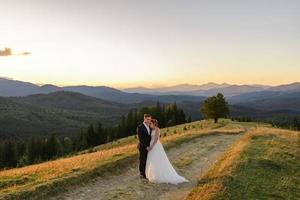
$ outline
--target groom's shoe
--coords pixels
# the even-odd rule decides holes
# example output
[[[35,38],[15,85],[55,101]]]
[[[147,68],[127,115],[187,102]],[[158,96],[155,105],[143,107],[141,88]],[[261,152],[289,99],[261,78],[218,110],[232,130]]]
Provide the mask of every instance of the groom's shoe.
[[[140,175],[140,178],[143,179],[147,179],[145,175]]]

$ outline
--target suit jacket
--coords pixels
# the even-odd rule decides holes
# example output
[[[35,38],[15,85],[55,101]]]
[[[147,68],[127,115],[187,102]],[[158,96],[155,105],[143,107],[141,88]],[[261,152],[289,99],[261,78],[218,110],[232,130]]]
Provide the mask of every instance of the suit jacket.
[[[151,139],[151,130],[150,128],[150,133],[149,135],[147,129],[143,123],[141,124],[137,127],[137,132],[139,141],[138,146],[139,149],[145,149],[150,145]]]

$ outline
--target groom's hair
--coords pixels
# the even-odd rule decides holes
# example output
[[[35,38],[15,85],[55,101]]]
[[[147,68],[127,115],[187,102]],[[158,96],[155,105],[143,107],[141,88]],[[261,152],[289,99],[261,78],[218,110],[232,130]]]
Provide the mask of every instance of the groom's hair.
[[[149,114],[144,114],[144,118],[147,118],[152,116]]]

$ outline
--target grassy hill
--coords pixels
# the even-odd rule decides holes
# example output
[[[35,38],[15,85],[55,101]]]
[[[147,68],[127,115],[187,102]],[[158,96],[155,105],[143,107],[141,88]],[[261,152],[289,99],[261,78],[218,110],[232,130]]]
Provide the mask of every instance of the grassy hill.
[[[198,183],[188,196],[187,200],[203,199],[300,199],[300,184],[300,136],[299,132],[271,128],[266,124],[235,122],[221,120],[220,123],[215,124],[210,121],[199,121],[162,129],[161,134],[161,140],[167,150],[174,147],[178,148],[189,142],[205,136],[220,134],[245,134],[231,146],[212,168],[198,178]],[[75,186],[92,181],[97,177],[109,177],[123,171],[130,164],[137,161],[136,136],[131,136],[72,155],[56,160],[24,167],[0,171],[0,199],[36,199],[47,198],[52,195],[66,191]],[[186,158],[182,158],[174,163],[177,167],[188,165],[195,159],[192,154],[188,153]],[[4,103],[16,109],[19,103],[12,103],[6,99],[0,99]],[[32,110],[32,105],[28,104],[29,109]]]
[[[189,185],[172,188],[161,185],[164,191],[169,189],[177,191],[172,197],[183,197],[179,190],[187,188],[188,200],[201,199],[299,199],[300,195],[300,167],[300,133],[281,129],[275,129],[266,124],[235,122],[221,119],[220,123],[215,124],[211,121],[199,121],[162,129],[161,134],[161,140],[166,150],[182,148],[184,154],[180,157],[174,152],[177,158],[173,163],[179,170],[190,165],[204,149],[195,148],[205,142],[201,138],[211,138],[205,148],[210,149],[215,147],[214,137],[219,138],[223,135],[239,135],[236,141],[212,166],[209,170],[192,174],[198,181],[193,190],[189,189],[195,185],[192,181]],[[98,178],[104,181],[115,175],[118,181],[118,174],[122,174],[126,170],[132,170],[137,173],[137,169],[127,168],[138,161],[136,145],[137,140],[136,136],[131,136],[72,155],[56,160],[24,167],[0,171],[0,199],[46,199],[56,194],[65,192],[73,188],[82,187]],[[128,185],[133,191],[138,190],[142,191],[154,186],[150,184],[139,183],[143,185]],[[118,199],[126,197],[128,190],[124,185],[125,191],[118,189],[111,194]],[[201,152],[185,151],[189,148],[194,148]],[[184,146],[195,143],[196,146]],[[196,164],[194,170],[199,170]],[[131,193],[128,198],[136,193]]]
[[[233,199],[231,200],[248,199],[300,199],[300,133],[291,131],[268,128],[259,128],[253,130],[245,135],[244,137],[234,144],[214,166],[213,168],[199,178],[198,184],[190,194],[187,200],[218,199]]]
[[[78,184],[90,181],[99,176],[111,175],[123,170],[125,166],[137,160],[137,153],[136,144],[137,140],[134,135],[117,141],[96,147],[69,157],[43,163],[14,169],[0,171],[0,199],[39,199],[43,197],[67,190],[69,186]],[[225,134],[237,134],[244,130],[240,125],[232,125],[227,122],[222,122],[217,124],[207,121],[201,121],[162,129],[161,134],[161,140],[166,149],[179,146],[184,143],[206,135],[212,135],[220,133]]]

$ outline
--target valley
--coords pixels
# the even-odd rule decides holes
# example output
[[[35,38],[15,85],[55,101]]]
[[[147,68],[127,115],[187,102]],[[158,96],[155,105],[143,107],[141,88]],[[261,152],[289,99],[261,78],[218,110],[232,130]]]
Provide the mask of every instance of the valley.
[[[176,102],[178,106],[183,109],[187,116],[191,116],[192,120],[198,120],[203,118],[199,110],[206,97],[204,93],[202,97],[196,92],[192,91],[201,90],[206,91],[208,95],[214,94],[218,92],[224,92],[227,99],[230,105],[230,116],[234,118],[241,117],[247,117],[253,120],[264,121],[271,121],[290,120],[294,117],[300,115],[300,87],[299,83],[295,83],[273,87],[262,85],[252,85],[250,86],[210,83],[202,85],[180,85],[171,87],[152,89],[138,88],[119,90],[103,86],[96,87],[84,86],[76,86],[60,87],[52,85],[48,85],[40,86],[30,83],[2,78],[0,78],[0,138],[27,138],[33,135],[46,136],[51,134],[55,134],[59,136],[70,136],[78,134],[81,128],[86,128],[89,124],[101,122],[104,126],[112,126],[119,122],[122,115],[126,115],[130,109],[137,108],[141,108],[145,106],[154,106],[158,100],[162,104],[168,104]],[[235,97],[228,93],[235,94]]]

